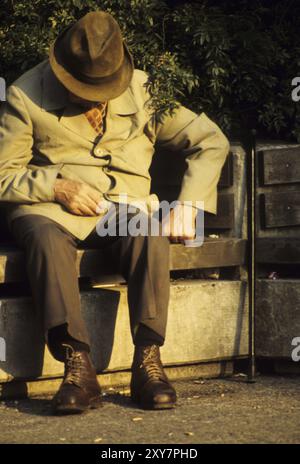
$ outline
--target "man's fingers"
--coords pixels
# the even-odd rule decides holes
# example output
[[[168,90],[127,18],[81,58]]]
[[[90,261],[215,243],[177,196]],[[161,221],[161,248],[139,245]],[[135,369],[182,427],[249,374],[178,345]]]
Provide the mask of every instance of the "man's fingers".
[[[86,205],[82,203],[82,205],[81,203],[77,209],[80,211],[80,215],[87,216],[95,216],[97,215],[95,211],[93,209]]]
[[[97,206],[100,201],[101,201],[102,197],[102,195],[97,191],[93,188],[88,185],[84,184],[83,183],[78,193],[78,201],[84,201],[86,205],[87,205],[91,208],[96,211]]]
[[[195,237],[196,234],[195,229],[185,228],[184,225],[181,225],[177,226],[171,227],[169,236],[172,237],[178,238],[184,240],[196,238]]]
[[[170,222],[167,220],[166,220],[162,222],[162,235],[166,236],[170,236],[171,232]]]
[[[195,238],[195,234],[181,234],[175,235],[177,234],[173,234],[169,237],[172,238],[180,240],[190,240]]]
[[[87,192],[86,194],[81,197],[79,195],[79,198],[77,200],[79,204],[84,206],[92,210],[94,216],[98,214],[98,202],[91,197]]]
[[[69,210],[74,214],[84,216],[96,216],[96,212],[94,211],[93,206],[90,206],[87,201],[83,201],[75,200],[66,205]]]
[[[102,195],[98,193],[98,192],[91,188],[86,191],[87,195],[91,200],[97,204],[103,199]]]
[[[93,189],[89,188],[86,193],[89,200],[89,207],[93,209],[94,213],[98,215],[102,213],[107,210],[107,200],[104,199],[103,196]]]

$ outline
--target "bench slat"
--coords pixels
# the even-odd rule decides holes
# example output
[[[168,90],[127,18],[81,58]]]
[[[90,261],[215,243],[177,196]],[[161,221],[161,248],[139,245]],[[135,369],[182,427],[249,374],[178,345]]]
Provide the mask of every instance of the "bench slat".
[[[202,246],[193,248],[194,247],[186,247],[182,245],[171,245],[170,270],[185,270],[202,268],[223,267],[241,265],[245,263],[246,243],[246,239],[226,238],[220,239],[206,239]]]
[[[233,266],[244,264],[245,256],[246,240],[242,239],[228,238],[215,239],[211,238],[206,238],[202,246],[198,247],[186,247],[180,244],[172,244],[170,256],[170,270],[176,270]],[[113,267],[112,262],[105,255],[105,250],[88,249],[83,251],[79,249],[77,253],[77,269],[79,277],[96,277],[113,275],[117,272]],[[2,247],[0,250],[0,283],[23,282],[26,278],[26,274],[23,251],[13,247]]]
[[[264,213],[264,217],[262,219],[266,228],[270,228],[294,226],[300,226],[300,193],[295,191],[296,192],[277,192],[261,194],[260,197],[260,203],[262,207],[262,213]]]
[[[259,161],[261,172],[262,181],[264,185],[286,184],[300,182],[300,150],[299,147],[293,148],[266,150],[260,152],[261,158]]]

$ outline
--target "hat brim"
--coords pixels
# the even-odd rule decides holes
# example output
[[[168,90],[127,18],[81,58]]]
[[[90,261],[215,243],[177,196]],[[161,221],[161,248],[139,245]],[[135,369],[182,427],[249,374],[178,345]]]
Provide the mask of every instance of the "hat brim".
[[[58,38],[50,47],[49,54],[49,61],[52,69],[55,75],[58,79],[70,92],[83,99],[100,102],[116,98],[122,94],[128,87],[132,79],[134,68],[133,59],[125,43],[124,44],[124,60],[117,72],[110,76],[103,78],[101,83],[93,84],[84,82],[75,77],[65,66],[60,53]]]

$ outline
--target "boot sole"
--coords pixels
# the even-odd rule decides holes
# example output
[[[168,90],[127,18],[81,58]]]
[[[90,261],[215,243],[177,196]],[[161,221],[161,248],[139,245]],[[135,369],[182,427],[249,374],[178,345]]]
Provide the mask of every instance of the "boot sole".
[[[139,403],[139,404],[143,409],[148,410],[157,410],[174,409],[176,406],[177,405],[173,403],[157,404],[151,405]]]
[[[145,403],[141,402],[139,398],[135,396],[131,395],[131,397],[132,401],[142,408],[144,409],[151,410],[157,410],[172,409],[176,407],[176,402],[166,403]]]
[[[53,406],[53,412],[55,415],[80,414],[88,410],[89,409],[97,409],[104,406],[103,405],[102,398],[100,397],[96,397],[98,398],[91,399],[88,406],[84,407],[79,407],[75,405],[66,405],[68,406],[61,405]]]

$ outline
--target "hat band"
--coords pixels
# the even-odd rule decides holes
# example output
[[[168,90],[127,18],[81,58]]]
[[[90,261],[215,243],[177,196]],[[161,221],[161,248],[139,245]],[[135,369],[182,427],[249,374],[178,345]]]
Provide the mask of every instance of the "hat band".
[[[75,70],[69,69],[69,71],[73,76],[75,78],[79,80],[84,83],[94,85],[104,84],[111,81],[112,80],[118,76],[122,69],[122,65],[124,64],[124,60],[123,62],[119,68],[113,73],[107,76],[97,77],[91,77],[86,75],[82,73],[78,70]]]

